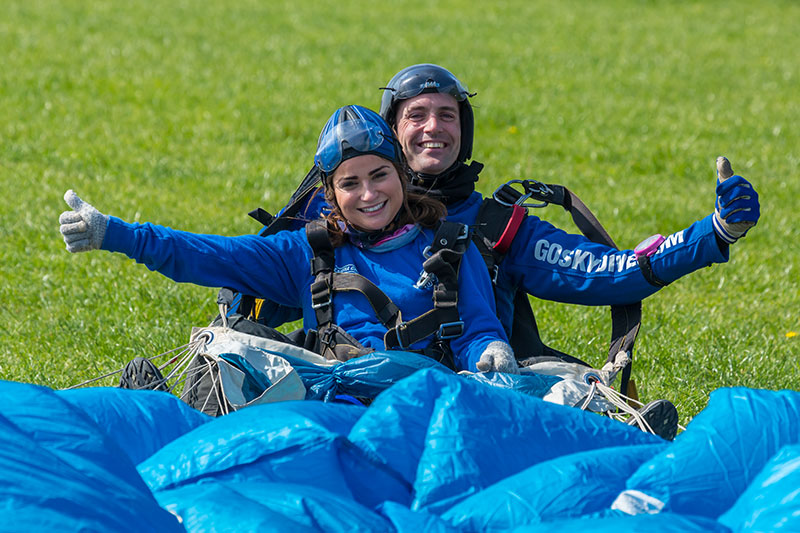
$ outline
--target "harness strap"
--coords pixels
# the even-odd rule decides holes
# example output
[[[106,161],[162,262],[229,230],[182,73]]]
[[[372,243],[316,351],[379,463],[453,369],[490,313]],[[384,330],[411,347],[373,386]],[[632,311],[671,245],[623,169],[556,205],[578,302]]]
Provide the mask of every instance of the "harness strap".
[[[512,205],[512,213],[502,234],[493,248],[497,253],[505,255],[508,251],[514,238],[516,235],[527,213],[523,207],[518,205]]]
[[[395,326],[401,315],[400,309],[393,303],[389,297],[372,282],[360,274],[350,273],[333,273],[333,283],[331,289],[334,292],[358,292],[364,295],[372,307],[378,318],[385,327],[390,328]]]
[[[331,291],[334,283],[333,277],[335,264],[335,255],[333,246],[330,240],[326,221],[319,219],[309,223],[306,228],[306,236],[313,253],[311,261],[311,272],[315,279],[310,286],[311,291],[312,307],[315,311],[319,330],[333,323],[333,311]]]
[[[531,180],[514,180],[503,185],[496,190],[492,198],[497,203],[508,208],[542,207],[548,204],[556,204],[562,206],[571,216],[573,221],[583,235],[593,242],[603,244],[618,249],[616,244],[594,215],[577,195],[564,186],[538,182]],[[522,346],[536,350],[544,356],[555,356],[565,360],[582,361],[546,346],[541,340],[527,296],[519,290],[515,297],[515,313],[511,339],[512,347]],[[611,306],[612,330],[608,361],[614,362],[618,351],[624,351],[630,355],[632,362],[633,346],[641,324],[641,301],[628,304]],[[620,390],[627,395],[631,369],[631,362],[622,370]],[[492,254],[494,264],[489,267],[494,280],[497,274],[496,266],[503,258],[505,254]],[[478,216],[480,222],[492,220],[485,218],[491,211],[484,203]],[[510,185],[521,182],[525,192],[521,193]],[[491,240],[480,244],[476,238],[479,249],[491,245]],[[535,204],[527,203],[530,199],[541,203]],[[507,225],[509,227],[513,218],[513,212]],[[502,238],[497,238],[498,244]]]
[[[324,344],[328,338],[334,339],[335,330],[332,295],[337,292],[358,292],[365,296],[380,321],[387,329],[384,339],[387,349],[396,348],[405,349],[431,335],[435,336],[434,343],[445,342],[462,334],[464,327],[457,310],[458,294],[458,278],[462,256],[469,243],[469,234],[466,225],[449,222],[442,222],[436,232],[432,243],[424,252],[429,256],[423,263],[424,274],[436,280],[433,292],[433,309],[412,320],[403,322],[400,310],[378,286],[360,274],[335,272],[335,254],[326,223],[320,219],[308,224],[306,232],[308,241],[312,249],[311,270],[315,278],[310,287],[312,304],[317,318],[320,339]],[[451,359],[447,345],[434,350],[422,350],[425,354],[440,360]]]
[[[423,264],[424,276],[437,279],[433,292],[433,309],[407,322],[401,322],[387,331],[383,341],[387,348],[395,348],[406,349],[413,344],[431,335],[435,335],[435,341],[448,341],[463,334],[464,325],[457,308],[458,298],[458,283],[461,261],[469,243],[469,234],[466,225],[445,221],[440,224],[434,237],[433,242],[426,252],[431,254]]]
[[[497,283],[498,267],[507,253],[514,238],[527,214],[527,210],[523,207],[514,203],[516,198],[509,203],[498,201],[494,198],[488,197],[483,200],[476,218],[476,230],[473,236],[473,241],[482,257],[492,280],[493,284]],[[507,188],[519,198],[519,193],[510,187]]]

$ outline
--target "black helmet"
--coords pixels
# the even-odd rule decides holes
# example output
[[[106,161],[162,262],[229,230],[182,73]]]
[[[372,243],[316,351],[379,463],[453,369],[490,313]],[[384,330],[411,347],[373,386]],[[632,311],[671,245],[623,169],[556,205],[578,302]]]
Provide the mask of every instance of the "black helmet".
[[[469,91],[452,73],[440,66],[432,64],[418,64],[405,68],[396,74],[383,89],[384,93],[381,100],[380,114],[390,126],[395,127],[397,103],[424,93],[438,93],[451,94],[459,103],[459,107],[461,127],[461,145],[457,160],[462,163],[471,158],[473,143],[474,121],[473,112],[468,99],[476,94]]]

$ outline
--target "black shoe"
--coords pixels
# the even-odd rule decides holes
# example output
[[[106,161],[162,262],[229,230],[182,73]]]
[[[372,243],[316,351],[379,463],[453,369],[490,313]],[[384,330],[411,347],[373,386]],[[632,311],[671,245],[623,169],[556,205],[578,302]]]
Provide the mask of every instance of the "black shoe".
[[[651,402],[638,410],[649,427],[649,429],[639,424],[636,417],[632,417],[626,422],[630,425],[634,425],[647,432],[651,429],[654,434],[659,436],[666,440],[673,441],[677,433],[678,425],[678,412],[676,408],[670,401],[664,399],[660,399]]]
[[[122,372],[120,379],[119,387],[127,389],[146,389],[153,390],[168,391],[165,380],[156,365],[146,358],[137,357],[126,364]]]

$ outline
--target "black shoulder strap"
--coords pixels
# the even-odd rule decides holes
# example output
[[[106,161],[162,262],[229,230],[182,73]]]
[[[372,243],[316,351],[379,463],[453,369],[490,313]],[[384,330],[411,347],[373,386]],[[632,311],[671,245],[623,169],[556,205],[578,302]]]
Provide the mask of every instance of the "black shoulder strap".
[[[542,207],[548,204],[560,205],[567,211],[582,234],[592,241],[618,249],[612,238],[594,215],[577,195],[564,186],[553,184],[546,184],[533,180],[513,180],[498,188],[491,199],[503,206]],[[555,356],[565,360],[583,363],[579,359],[550,348],[541,341],[536,323],[526,294],[518,292],[515,296],[515,312],[511,343],[516,353],[527,353],[516,351],[520,346],[525,350],[538,349],[542,357]],[[609,348],[608,361],[614,362],[619,351],[625,352],[632,360],[634,343],[641,324],[641,301],[628,304],[611,306],[612,324],[612,334]],[[627,395],[631,369],[631,362],[622,370],[620,391]],[[513,184],[521,184],[523,192],[516,190]],[[487,208],[485,216],[490,216],[491,211]],[[479,214],[479,221],[488,220]],[[531,199],[540,203],[530,203]]]
[[[309,171],[296,190],[292,195],[286,207],[279,216],[274,216],[260,207],[249,212],[248,215],[264,225],[259,234],[261,236],[271,235],[293,227],[294,221],[298,216],[302,216],[300,212],[307,204],[312,195],[318,191],[321,180],[321,176],[318,168],[314,166]]]
[[[498,266],[506,255],[515,236],[527,214],[526,209],[516,204],[507,205],[499,202],[492,197],[488,197],[483,200],[476,218],[475,229],[473,236],[473,241],[485,262],[493,283],[497,281]]]

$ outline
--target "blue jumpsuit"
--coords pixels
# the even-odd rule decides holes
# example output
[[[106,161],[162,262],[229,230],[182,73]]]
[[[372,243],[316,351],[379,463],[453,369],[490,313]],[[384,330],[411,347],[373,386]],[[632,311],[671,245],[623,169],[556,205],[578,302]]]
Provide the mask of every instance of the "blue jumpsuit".
[[[310,265],[312,254],[304,229],[283,232],[267,237],[252,235],[233,237],[193,234],[151,224],[133,224],[110,216],[102,247],[106,250],[121,253],[174,280],[212,287],[229,287],[245,294],[258,294],[285,306],[302,308],[305,330],[316,328],[316,317],[311,305],[310,285],[314,281]],[[433,240],[433,231],[424,228],[406,244],[398,248],[380,252],[346,244],[335,249],[335,264],[338,271],[358,273],[376,284],[400,309],[404,320],[410,320],[432,309],[432,283],[419,289],[412,287],[422,273],[423,251]],[[470,244],[460,266],[458,311],[465,324],[464,334],[450,341],[457,369],[476,371],[475,365],[488,344],[493,341],[507,342],[506,334],[496,316],[494,298],[483,260],[474,245]],[[366,347],[384,350],[383,336],[386,332],[365,297],[358,293],[336,293],[333,301],[334,321]],[[411,349],[423,349],[431,339],[412,344]]]
[[[506,331],[510,336],[513,319],[513,298],[518,288],[540,299],[586,305],[608,305],[629,303],[639,301],[656,292],[658,288],[648,283],[641,272],[632,250],[616,250],[605,245],[594,243],[582,235],[568,233],[530,214],[524,220],[504,260],[499,266],[499,272],[495,288],[497,300],[498,316]],[[717,243],[712,224],[712,214],[669,236],[650,259],[655,276],[667,282],[671,282],[700,268],[729,261],[728,247],[723,252]],[[475,191],[465,200],[448,204],[448,220],[474,226],[484,196]],[[293,316],[290,309],[265,305],[262,309],[271,324],[279,324]],[[312,217],[326,205],[318,194],[311,201],[303,216]]]

